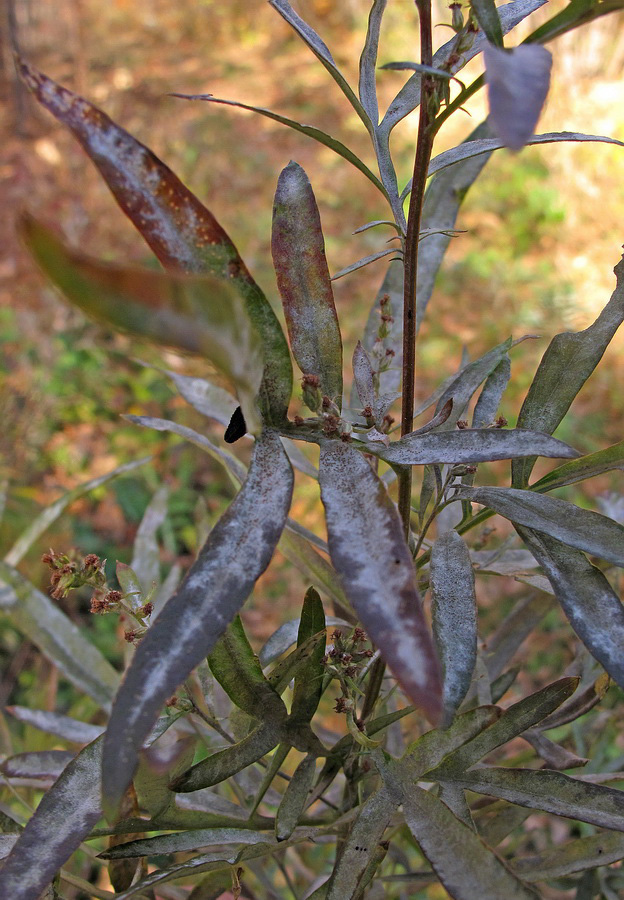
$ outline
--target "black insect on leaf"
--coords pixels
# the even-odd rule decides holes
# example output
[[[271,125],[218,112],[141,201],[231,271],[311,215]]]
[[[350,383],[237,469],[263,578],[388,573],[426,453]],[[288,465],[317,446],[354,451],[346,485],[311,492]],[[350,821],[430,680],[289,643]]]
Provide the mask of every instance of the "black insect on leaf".
[[[235,409],[235,410],[226,429],[224,436],[225,443],[234,443],[246,434],[247,430],[245,419],[240,406]]]

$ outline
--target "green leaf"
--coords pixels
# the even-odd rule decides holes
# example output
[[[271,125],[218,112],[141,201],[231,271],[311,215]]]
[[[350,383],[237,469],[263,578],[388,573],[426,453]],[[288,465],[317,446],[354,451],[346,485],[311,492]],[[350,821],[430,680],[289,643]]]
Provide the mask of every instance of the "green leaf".
[[[92,725],[62,714],[50,711],[18,706],[6,706],[5,711],[18,720],[46,733],[55,735],[73,743],[86,744],[92,742],[104,732],[104,726]]]
[[[316,759],[314,754],[308,754],[297,767],[288,785],[276,814],[275,834],[278,841],[283,841],[290,837],[298,824],[305,808],[314,779],[316,771],[315,765]]]
[[[189,100],[200,100],[234,107],[257,113],[263,116],[293,129],[313,139],[332,150],[339,156],[349,162],[370,180],[385,197],[388,197],[386,189],[380,180],[362,160],[352,151],[336,138],[313,126],[300,123],[266,108],[214,97],[209,94],[190,95],[175,93],[171,96]]]
[[[433,632],[443,669],[443,690],[444,724],[449,725],[469,689],[477,657],[477,612],[473,569],[468,548],[457,532],[451,530],[439,537],[433,544],[430,567],[430,582],[433,624]]]
[[[369,16],[367,32],[364,47],[360,58],[359,69],[359,94],[360,100],[373,125],[377,125],[379,117],[375,72],[376,66],[380,32],[383,15],[387,4],[387,0],[373,0]]]
[[[29,638],[71,683],[94,700],[99,706],[108,709],[119,684],[119,675],[96,648],[50,598],[37,589],[14,568],[0,560],[0,616],[6,616],[13,625]]]
[[[563,703],[575,690],[579,682],[579,678],[567,677],[555,682],[506,709],[496,721],[472,740],[448,756],[439,768],[432,773],[432,778],[445,778],[449,772],[454,779],[455,773],[461,773],[487,756],[495,749],[520,735],[529,728],[539,723]]]
[[[602,572],[591,564],[582,553],[562,544],[545,534],[518,527],[518,532],[542,567],[550,582],[557,598],[573,629],[592,655],[601,663],[609,674],[620,686],[624,687],[624,662],[622,651],[624,644],[624,610],[618,596]]]
[[[476,708],[458,716],[446,730],[436,729],[427,732],[409,746],[401,761],[402,770],[413,781],[421,780],[426,773],[438,767],[449,756],[492,726],[499,719],[501,712],[498,708],[490,705]]]
[[[99,854],[98,858],[106,859],[131,858],[190,851],[217,845],[238,844],[253,844],[267,841],[269,837],[266,832],[243,828],[208,828],[206,829],[192,829],[179,833],[158,835],[154,837],[135,840],[115,846]]]
[[[394,465],[453,464],[462,463],[471,464],[487,461],[531,456],[535,454],[546,457],[578,457],[578,452],[565,443],[548,435],[526,430],[481,428],[423,434],[409,434],[385,447],[369,442],[363,448],[365,452],[373,454]]]
[[[287,716],[287,710],[279,695],[271,686],[264,675],[259,661],[247,639],[240,616],[236,616],[208,656],[208,663],[213,674],[235,706],[255,718],[260,718],[264,721],[284,721]]]
[[[538,492],[545,492],[584,480],[614,469],[624,470],[624,441],[601,450],[562,465],[553,470],[531,486],[531,490]]]
[[[513,869],[526,880],[531,882],[556,878],[619,861],[624,858],[624,837],[620,832],[591,835],[561,844],[552,850],[547,850],[539,855],[513,860]]]
[[[470,0],[470,6],[482,30],[490,43],[496,47],[503,48],[503,36],[501,24],[496,6],[493,0]]]
[[[614,335],[624,319],[624,259],[614,269],[618,283],[611,298],[594,323],[582,332],[563,332],[553,338],[542,359],[518,417],[517,427],[533,429],[552,434],[564,417],[573,401],[597,365]],[[527,484],[536,459],[530,459],[512,464],[512,486],[523,489]]]
[[[109,810],[115,810],[133,774],[137,753],[161,706],[188,674],[211,650],[252,589],[255,582],[268,565],[286,520],[293,487],[293,473],[277,434],[268,430],[257,443],[247,478],[239,494],[214,528],[177,592],[168,602],[139,645],[114,705],[106,737],[103,772],[104,794]]]
[[[235,385],[246,420],[251,431],[260,428],[255,402],[263,374],[263,348],[260,335],[246,313],[244,300],[233,284],[211,276],[193,276],[175,272],[168,273],[106,265],[67,248],[48,230],[31,218],[24,218],[23,232],[29,248],[44,271],[73,303],[90,315],[121,330],[205,357]]]
[[[328,442],[321,447],[319,475],[322,502],[325,508],[330,554],[348,597],[370,638],[377,645],[408,697],[423,709],[433,722],[437,722],[441,709],[441,684],[439,664],[417,590],[413,560],[406,543],[400,518],[382,483],[363,456],[342,442]]]
[[[171,813],[176,814],[175,802],[176,796],[170,788],[170,782],[187,769],[193,763],[196,747],[195,735],[180,736],[178,740],[173,733],[172,740],[168,740],[163,748],[157,744],[141,753],[138,768],[133,781],[138,806],[141,810],[145,810],[153,820]]]
[[[291,719],[298,723],[309,723],[317,710],[323,691],[323,678],[324,674],[323,659],[325,652],[325,636],[326,622],[321,598],[312,586],[305,594],[297,640],[298,647],[302,647],[311,639],[320,634],[322,639],[314,645],[305,665],[295,677],[291,714]]]
[[[67,492],[57,500],[45,508],[34,520],[20,536],[5,556],[4,561],[11,566],[17,566],[37,540],[64,511],[67,507],[87,493],[105,484],[110,480],[133,470],[150,461],[151,457],[144,458],[124,464]]]
[[[402,792],[403,811],[407,824],[427,859],[450,896],[457,900],[482,900],[486,897],[504,897],[510,900],[539,900],[539,895],[510,871],[506,865],[481,839],[473,830],[458,819],[440,799],[416,786],[411,786]]]
[[[253,816],[256,812],[266,793],[272,783],[276,777],[282,765],[292,748],[289,743],[281,743],[276,749],[267,767],[259,787],[256,793],[250,815]]]
[[[463,498],[490,508],[511,521],[548,535],[568,545],[608,560],[619,566],[624,566],[624,526],[599,513],[584,509],[562,500],[529,491],[510,488],[484,487],[474,488],[462,487],[460,493]]]
[[[490,767],[484,767],[468,772],[455,772],[450,776],[453,781],[469,790],[506,800],[513,803],[618,831],[624,831],[624,792],[582,781],[548,769],[525,769]]]
[[[55,783],[45,795],[23,830],[0,871],[0,895],[15,900],[31,900],[38,897],[51,882],[57,871],[70,857],[100,817],[100,774],[102,738],[97,739],[82,750],[66,768]]]
[[[272,750],[281,742],[284,735],[279,725],[275,723],[263,723],[252,732],[237,743],[213,754],[193,766],[172,782],[171,787],[175,792],[191,792],[218,784],[233,776],[260,759]]]
[[[270,4],[296,32],[323,65],[340,88],[369,131],[372,131],[372,123],[364,107],[338,68],[328,48],[311,26],[298,15],[287,0],[269,0]]]
[[[249,273],[230,238],[207,208],[188,190],[171,170],[146,147],[117,125],[104,113],[77,95],[57,84],[22,60],[19,64],[20,74],[41,104],[69,128],[98,168],[120,206],[147,242],[165,268],[200,274],[211,274],[221,281],[231,285],[244,297],[247,314],[261,337],[265,364],[261,395],[261,407],[269,423],[279,424],[285,419],[292,390],[292,371],[288,349],[282,329],[268,301]]]
[[[305,171],[296,162],[291,162],[280,174],[273,207],[272,254],[293,354],[302,372],[319,377],[321,393],[330,397],[340,408],[342,401],[342,343],[325,252],[324,242],[319,213],[311,186]]]

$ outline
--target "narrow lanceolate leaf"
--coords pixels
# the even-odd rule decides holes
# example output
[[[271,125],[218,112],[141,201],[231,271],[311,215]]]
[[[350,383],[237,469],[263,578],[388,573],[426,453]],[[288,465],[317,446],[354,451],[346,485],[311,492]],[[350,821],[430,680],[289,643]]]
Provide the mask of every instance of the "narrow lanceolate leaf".
[[[289,529],[288,524],[279,543],[279,549],[304,575],[307,582],[313,584],[325,594],[344,608],[348,608],[348,603],[336,572],[324,556],[319,553],[312,544],[298,533]],[[293,637],[293,643],[296,636],[296,630]]]
[[[544,769],[534,770],[492,767],[483,767],[470,772],[458,773],[452,776],[452,780],[470,790],[509,801],[522,806],[526,806],[622,832],[624,828],[624,792],[601,785],[592,784],[567,776],[562,773]]]
[[[154,585],[160,584],[160,565],[157,532],[166,519],[168,504],[168,490],[166,486],[162,486],[154,495],[147,508],[140,523],[135,539],[131,567],[136,574],[144,594],[148,593]]]
[[[362,258],[335,273],[330,280],[335,281],[374,262],[380,259],[388,256],[394,253],[400,257],[400,252],[398,248],[394,247],[384,249],[380,251]]]
[[[594,323],[582,332],[563,332],[553,338],[541,361],[518,418],[518,427],[533,429],[552,434],[564,417],[573,401],[597,365],[614,335],[624,319],[624,259],[614,268],[617,280],[616,288],[609,301]],[[512,465],[513,487],[524,488],[528,482],[535,460],[531,458]]]
[[[207,828],[205,829],[192,829],[179,833],[158,835],[154,837],[135,840],[118,845],[99,854],[98,857],[103,859],[132,858],[188,851],[209,847],[213,845],[238,844],[250,844],[262,842],[266,842],[269,836],[266,832],[242,828]]]
[[[285,720],[287,713],[284,703],[268,682],[263,673],[259,660],[253,651],[245,633],[240,616],[236,616],[208,656],[208,662],[213,674],[237,708],[256,718],[267,720]]]
[[[511,521],[548,535],[567,545],[587,552],[624,567],[624,526],[599,513],[584,509],[562,500],[525,490],[490,487],[471,488],[463,487],[461,491],[461,497],[492,509]]]
[[[297,639],[298,647],[303,647],[306,643],[320,634],[321,638],[314,646],[304,668],[300,670],[295,679],[291,715],[291,719],[298,724],[310,722],[316,711],[321,698],[324,673],[323,660],[325,653],[325,635],[326,621],[321,598],[312,586],[306,593],[303,604]]]
[[[366,452],[374,453],[389,463],[405,465],[475,463],[486,461],[524,457],[533,455],[574,458],[580,454],[568,445],[548,435],[521,429],[468,429],[452,432],[438,432],[421,435],[407,435],[386,447],[366,444]]]
[[[477,359],[460,367],[456,375],[445,388],[437,400],[436,413],[440,410],[449,399],[453,398],[453,407],[452,414],[446,422],[443,430],[447,431],[451,430],[462,416],[464,409],[480,386],[496,369],[500,363],[507,355],[513,340],[509,338],[493,348]]]
[[[560,487],[578,482],[614,469],[624,469],[624,441],[604,449],[589,454],[571,462],[561,465],[530,486],[532,491],[545,492]]]
[[[308,754],[299,765],[293,774],[276,814],[275,834],[278,841],[282,841],[290,837],[298,823],[303,812],[314,780],[315,772],[315,758],[314,754]]]
[[[367,33],[364,47],[360,58],[359,71],[359,92],[360,100],[373,125],[377,125],[379,117],[376,83],[376,66],[380,32],[383,15],[387,4],[387,0],[373,0],[369,16]]]
[[[268,421],[278,424],[285,418],[292,389],[292,370],[285,337],[270,304],[249,273],[230,238],[207,208],[188,190],[171,170],[146,147],[117,125],[102,111],[21,61],[20,70],[24,80],[42,105],[71,130],[99,170],[119,204],[165,267],[198,274],[210,274],[233,285],[244,298],[247,312],[262,339],[265,365],[260,404]]]
[[[372,411],[375,403],[374,372],[370,360],[361,342],[358,341],[355,348],[352,361],[354,379],[357,392],[362,407],[370,406]]]
[[[407,773],[412,781],[421,780],[426,773],[438,767],[445,758],[494,724],[502,713],[497,707],[490,705],[478,707],[458,716],[446,730],[435,729],[425,733],[408,748],[401,761],[402,770]]]
[[[510,900],[539,900],[539,895],[510,870],[506,865],[481,839],[473,830],[458,819],[440,799],[416,786],[410,786],[402,792],[403,811],[407,824],[423,852],[449,894],[455,900],[482,900],[486,897],[504,897]]]
[[[186,376],[171,370],[157,369],[172,380],[180,394],[188,403],[204,416],[214,419],[224,426],[228,425],[237,406],[237,400],[228,392],[207,380],[191,376]]]
[[[444,673],[443,686],[444,722],[448,726],[468,691],[477,658],[477,612],[473,570],[468,548],[457,532],[451,530],[437,539],[432,546],[430,569],[430,584],[432,601],[433,631]]]
[[[101,735],[104,730],[104,726],[92,725],[59,713],[19,706],[7,706],[5,711],[20,721],[46,733],[53,734],[64,739],[75,743],[86,744],[91,742]]]
[[[620,686],[624,688],[624,609],[618,596],[601,570],[593,566],[581,552],[563,544],[543,533],[539,533],[526,528],[517,528],[518,532],[547,575],[557,598],[573,629],[594,658],[598,660],[608,673]]]
[[[406,693],[415,704],[421,706],[434,723],[439,719],[441,704],[441,682],[439,664],[417,590],[412,556],[406,544],[400,518],[382,483],[363,456],[344,443],[329,443],[321,447],[319,478],[322,499],[326,514],[330,555],[344,586],[345,592],[372,641],[377,645]]]
[[[572,694],[578,685],[579,678],[565,677],[509,707],[489,728],[482,731],[479,735],[446,758],[438,770],[435,770],[435,777],[446,777],[447,773],[463,772],[490,754],[493,750],[520,735],[529,728],[536,725],[557,708]]]
[[[0,765],[0,771],[7,779],[25,779],[37,781],[51,782],[57,779],[68,764],[74,757],[73,753],[63,750],[46,750],[20,753],[6,758]]]
[[[624,858],[624,836],[620,833],[602,833],[584,837],[559,845],[553,850],[547,850],[539,855],[513,860],[513,870],[525,880],[532,882],[561,877],[585,870],[610,864]]]
[[[504,392],[510,379],[511,371],[511,362],[507,354],[488,377],[475,406],[472,423],[473,429],[490,425],[494,422]]]
[[[503,36],[501,24],[494,0],[470,0],[470,6],[481,28],[488,40],[488,42],[496,47],[503,48]]]
[[[247,478],[240,492],[228,510],[215,527],[176,594],[169,600],[139,646],[115,703],[106,737],[103,772],[104,795],[111,811],[115,810],[134,772],[138,751],[161,706],[188,674],[211,650],[250,592],[256,580],[268,565],[286,520],[292,493],[293,473],[278,436],[275,432],[265,432],[257,443]]]
[[[269,638],[261,650],[259,656],[261,664],[265,667],[275,660],[284,653],[297,642],[299,629],[301,626],[301,621],[299,617],[288,621],[279,627]],[[326,626],[340,626],[351,627],[349,622],[337,617],[329,616],[326,619]]]
[[[232,283],[210,276],[193,276],[175,272],[167,273],[106,265],[67,248],[54,234],[30,217],[23,220],[23,233],[30,250],[44,271],[71,301],[89,315],[126,332],[205,357],[235,385],[250,430],[260,427],[255,402],[263,372],[263,349],[260,335],[247,314],[244,300]]]
[[[8,617],[12,624],[28,637],[68,680],[104,708],[109,707],[119,683],[119,675],[96,648],[50,598],[37,589],[14,568],[0,560],[0,614]]]
[[[70,857],[100,817],[100,774],[102,739],[98,739],[82,750],[66,768],[52,787],[44,796],[35,812],[29,820],[0,871],[0,895],[15,900],[32,900],[38,898],[54,877],[56,872]]]
[[[441,153],[432,159],[427,174],[432,175],[443,170],[449,166],[457,164],[457,162],[476,158],[482,154],[490,154],[491,152],[506,146],[505,142],[497,138],[486,138],[467,140],[455,147]],[[597,142],[614,144],[622,146],[623,142],[611,137],[573,132],[554,132],[531,136],[525,143],[530,146],[549,143],[564,142]]]
[[[17,566],[29,550],[38,539],[63,512],[68,506],[89,492],[105,484],[110,480],[120,475],[125,474],[150,461],[151,457],[144,458],[124,464],[67,492],[41,512],[20,536],[5,556],[3,561],[11,566]]]
[[[519,151],[533,134],[549,90],[552,64],[552,54],[539,44],[524,44],[506,51],[490,44],[484,50],[490,114],[489,118],[493,128],[506,146],[513,151]],[[494,0],[477,0],[493,5]]]
[[[327,262],[319,213],[310,183],[304,170],[296,162],[292,162],[280,173],[274,201],[272,239],[272,251],[278,286],[281,295],[293,354],[302,372],[319,377],[321,392],[330,397],[340,408],[342,399],[342,344]]]

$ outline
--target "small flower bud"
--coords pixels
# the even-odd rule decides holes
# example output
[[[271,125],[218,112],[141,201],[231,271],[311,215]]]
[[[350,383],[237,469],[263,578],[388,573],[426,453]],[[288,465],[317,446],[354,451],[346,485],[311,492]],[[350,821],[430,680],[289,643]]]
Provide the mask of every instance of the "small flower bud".
[[[463,12],[462,11],[461,4],[457,2],[454,2],[450,4],[449,8],[452,14],[452,19],[451,26],[456,33],[460,32],[464,26]]]

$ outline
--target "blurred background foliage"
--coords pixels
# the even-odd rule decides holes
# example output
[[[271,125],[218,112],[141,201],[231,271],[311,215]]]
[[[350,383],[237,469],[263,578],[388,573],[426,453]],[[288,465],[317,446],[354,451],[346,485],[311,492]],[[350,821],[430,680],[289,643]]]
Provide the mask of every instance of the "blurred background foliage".
[[[204,376],[203,364],[105,332],[65,305],[41,277],[15,237],[15,217],[25,207],[60,230],[75,245],[100,258],[156,265],[73,138],[34,104],[14,79],[5,27],[12,6],[25,52],[35,66],[92,100],[163,158],[219,218],[272,302],[277,296],[269,249],[272,199],[278,173],[291,157],[303,165],[311,178],[322,215],[331,272],[381,248],[380,229],[351,235],[363,223],[386,215],[373,186],[331,152],[273,122],[240,111],[172,98],[168,92],[207,93],[266,106],[331,132],[368,158],[367,135],[329,77],[265,0],[107,0],[2,0],[3,54],[0,91],[7,112],[0,124],[4,214],[0,218],[0,477],[7,483],[6,511],[0,527],[0,550],[5,551],[34,515],[68,489],[137,457],[154,454],[153,462],[76,502],[28,556],[29,577],[45,590],[47,575],[36,555],[50,545],[128,562],[137,525],[154,490],[165,480],[172,493],[164,534],[163,566],[190,561],[207,526],[228,503],[234,491],[209,457],[178,439],[130,425],[119,416],[133,413],[171,418],[202,431],[211,426],[181,400],[156,366]],[[501,410],[512,426],[540,357],[553,333],[588,326],[608,299],[623,238],[624,156],[618,146],[565,144],[495,154],[466,200],[457,226],[467,231],[453,241],[419,340],[418,402],[458,366],[464,352],[474,358],[509,335],[540,335],[513,350],[512,379]],[[621,86],[624,63],[624,16],[609,16],[554,43],[553,87],[539,130],[577,130],[624,138]],[[624,335],[618,335],[557,435],[585,453],[622,439]],[[353,83],[357,81],[357,64],[370,4],[367,0],[298,0],[295,7],[318,30]],[[9,627],[0,631],[0,650],[5,662],[0,699],[51,707],[59,703],[51,666]],[[299,574],[281,558],[264,576],[243,617],[257,640],[265,639],[300,603],[305,586]],[[384,272],[383,260],[336,283],[335,293],[349,360]],[[410,0],[389,0],[379,63],[416,57],[418,16]],[[475,97],[466,116],[454,116],[440,135],[438,150],[454,145],[484,117],[484,96]],[[410,173],[417,118],[413,114],[397,128],[393,147],[403,183]],[[556,649],[547,630],[536,637],[534,665],[554,664],[562,671],[571,654],[563,639]],[[302,480],[291,515],[318,531],[317,496],[312,483]],[[87,622],[93,638],[115,663],[122,658],[111,617]],[[568,492],[567,498],[584,505],[617,485],[616,476],[606,475]],[[381,104],[389,102],[405,79],[405,72],[379,72]],[[89,596],[77,593],[62,602],[73,620],[86,623]],[[553,0],[530,20],[533,27],[565,3]],[[445,2],[437,5],[437,21],[450,21]],[[465,72],[468,81],[481,71],[478,57]],[[438,45],[449,39],[448,29],[438,27]],[[510,599],[520,588],[510,579],[506,589]],[[507,469],[492,464],[492,479]]]

